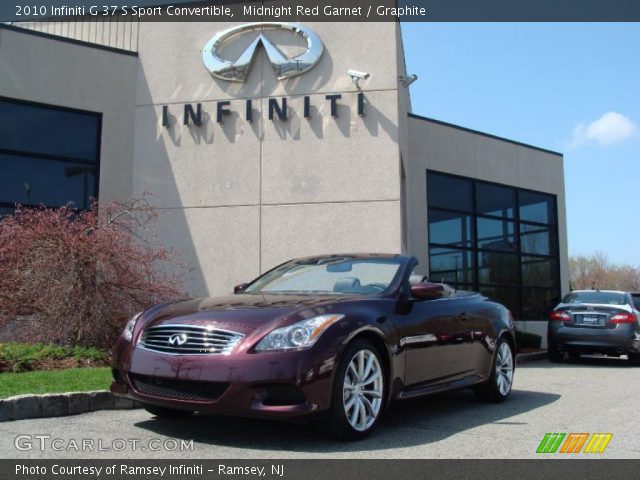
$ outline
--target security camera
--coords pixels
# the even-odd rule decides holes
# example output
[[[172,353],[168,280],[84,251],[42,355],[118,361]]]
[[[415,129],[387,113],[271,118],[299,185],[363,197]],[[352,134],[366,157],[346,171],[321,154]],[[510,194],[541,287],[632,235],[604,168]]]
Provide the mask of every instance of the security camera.
[[[401,76],[400,75],[399,80],[402,86],[406,88],[407,87],[416,81],[418,78],[416,74],[413,74],[409,76]]]
[[[355,70],[349,69],[347,73],[351,78],[353,82],[357,82],[359,80],[366,79],[371,75],[368,73]]]

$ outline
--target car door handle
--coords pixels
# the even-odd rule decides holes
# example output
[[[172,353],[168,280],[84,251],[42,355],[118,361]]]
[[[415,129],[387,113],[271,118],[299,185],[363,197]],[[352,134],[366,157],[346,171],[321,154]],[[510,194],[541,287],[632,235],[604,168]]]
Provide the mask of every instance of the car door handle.
[[[469,321],[469,318],[465,312],[464,312],[459,315],[459,320],[465,322]]]

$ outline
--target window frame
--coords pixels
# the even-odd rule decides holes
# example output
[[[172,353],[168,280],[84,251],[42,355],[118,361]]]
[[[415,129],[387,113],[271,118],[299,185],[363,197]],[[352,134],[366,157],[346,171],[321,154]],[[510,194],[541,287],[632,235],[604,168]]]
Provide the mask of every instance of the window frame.
[[[64,156],[53,154],[37,153],[3,148],[0,143],[0,154],[9,155],[27,158],[34,158],[44,160],[95,166],[94,191],[92,198],[99,199],[99,191],[101,164],[102,129],[103,117],[102,112],[97,112],[75,108],[9,97],[0,95],[0,101],[25,105],[37,108],[75,113],[92,116],[95,117],[97,124],[95,152],[95,161]],[[32,208],[42,207],[51,208],[57,208],[61,205],[39,204],[21,204],[22,206]],[[0,207],[7,208],[15,210],[15,206],[17,202],[6,202],[0,200]],[[86,210],[83,208],[76,208],[79,210]]]
[[[561,276],[558,216],[558,204],[557,195],[490,181],[472,178],[435,170],[427,169],[426,174],[427,183],[430,175],[434,176],[459,178],[471,182],[472,192],[472,211],[462,211],[452,208],[432,207],[429,202],[429,189],[426,193],[427,215],[427,235],[429,231],[430,213],[439,211],[451,213],[468,215],[472,217],[471,227],[472,247],[465,247],[435,243],[428,239],[427,256],[430,258],[432,248],[442,248],[470,253],[475,256],[474,271],[472,276],[473,280],[472,284],[465,283],[466,287],[472,286],[477,292],[484,287],[490,288],[497,287],[512,288],[518,292],[518,298],[519,312],[513,312],[516,319],[527,320],[542,320],[522,318],[523,307],[525,303],[524,292],[531,290],[543,290],[551,293],[551,297],[561,298]],[[518,267],[516,283],[502,284],[480,283],[480,263],[478,259],[481,253],[505,253],[517,256]],[[510,218],[482,213],[478,213],[477,196],[477,185],[486,185],[504,187],[514,190],[516,200],[514,217]],[[515,244],[516,250],[512,252],[500,250],[481,248],[478,242],[478,219],[485,219],[512,222],[514,226]],[[552,207],[554,216],[553,223],[543,223],[520,219],[520,202],[521,192],[546,195],[553,202]],[[554,273],[557,280],[555,286],[535,285],[524,285],[523,259],[527,257],[555,261]],[[521,238],[521,225],[540,227],[548,230],[551,242],[549,255],[523,252]]]

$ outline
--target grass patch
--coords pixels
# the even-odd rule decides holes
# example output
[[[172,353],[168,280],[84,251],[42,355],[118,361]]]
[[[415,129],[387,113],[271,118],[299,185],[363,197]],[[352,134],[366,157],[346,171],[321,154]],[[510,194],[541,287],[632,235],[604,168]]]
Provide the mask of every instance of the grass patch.
[[[0,373],[0,398],[5,398],[16,395],[25,394],[36,394],[102,390],[108,389],[111,382],[111,368],[77,368],[61,370],[39,371],[19,373]]]
[[[109,356],[106,351],[92,347],[36,344],[12,343],[0,344],[0,372],[21,372],[33,370],[49,370],[79,366],[107,366]]]

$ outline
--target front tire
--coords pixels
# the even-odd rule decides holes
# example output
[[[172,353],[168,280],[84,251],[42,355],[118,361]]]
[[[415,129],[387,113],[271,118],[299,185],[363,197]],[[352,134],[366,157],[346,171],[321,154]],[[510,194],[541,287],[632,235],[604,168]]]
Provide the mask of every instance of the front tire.
[[[628,363],[632,366],[640,366],[640,353],[636,353],[630,352],[627,354],[628,358]]]
[[[194,413],[193,411],[183,410],[174,409],[156,406],[147,404],[143,406],[145,410],[153,415],[158,418],[184,418],[190,416]]]
[[[369,342],[365,340],[357,340],[347,347],[342,355],[337,369],[333,387],[332,400],[332,405],[326,425],[329,434],[336,438],[344,440],[358,440],[367,437],[376,425],[382,413],[385,400],[386,379],[380,355],[376,348]]]
[[[513,350],[510,343],[506,338],[502,337],[497,344],[490,376],[487,381],[475,387],[474,390],[476,397],[482,401],[488,402],[499,403],[503,402],[507,399],[511,392],[514,374],[514,368],[515,364]]]

